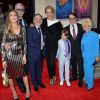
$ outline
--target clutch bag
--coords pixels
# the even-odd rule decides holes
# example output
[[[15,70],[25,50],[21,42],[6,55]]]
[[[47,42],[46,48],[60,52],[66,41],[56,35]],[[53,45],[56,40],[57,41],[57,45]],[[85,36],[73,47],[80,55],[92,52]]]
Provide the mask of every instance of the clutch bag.
[[[8,76],[6,72],[6,67],[2,73],[2,79],[3,77],[2,82],[5,87],[9,86],[8,85]]]

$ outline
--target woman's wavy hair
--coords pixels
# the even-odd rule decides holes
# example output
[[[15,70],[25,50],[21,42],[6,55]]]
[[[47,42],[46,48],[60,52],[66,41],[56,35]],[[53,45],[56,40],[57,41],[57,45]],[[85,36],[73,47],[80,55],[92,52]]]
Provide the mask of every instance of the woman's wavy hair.
[[[13,34],[12,25],[12,24],[9,17],[10,17],[10,13],[13,12],[15,12],[17,17],[19,18],[17,12],[15,10],[11,10],[7,12],[6,20],[5,21],[5,31],[4,29],[5,34]],[[19,21],[18,22],[19,24]]]

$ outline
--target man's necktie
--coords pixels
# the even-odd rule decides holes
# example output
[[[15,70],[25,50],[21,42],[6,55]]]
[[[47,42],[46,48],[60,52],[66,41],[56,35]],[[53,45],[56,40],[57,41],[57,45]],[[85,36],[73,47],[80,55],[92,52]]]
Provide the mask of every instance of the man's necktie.
[[[38,33],[40,37],[41,40],[41,30],[42,29],[38,28]]]
[[[22,21],[22,19],[19,19],[19,23],[22,27],[23,26]]]
[[[69,41],[67,40],[64,41],[65,47],[65,56],[67,57],[70,52],[71,48],[70,47]]]
[[[74,25],[72,25],[73,29],[73,35],[74,41],[76,38],[75,28]]]

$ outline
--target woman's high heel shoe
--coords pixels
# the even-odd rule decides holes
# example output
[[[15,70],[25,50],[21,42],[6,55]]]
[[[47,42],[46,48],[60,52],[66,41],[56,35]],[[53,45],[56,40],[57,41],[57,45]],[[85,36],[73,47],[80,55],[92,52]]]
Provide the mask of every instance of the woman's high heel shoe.
[[[12,93],[13,99],[14,100],[19,100],[18,96],[16,99],[15,99]]]
[[[17,99],[12,99],[15,100],[19,100],[19,98],[15,98]]]
[[[26,97],[26,100],[29,100],[30,98],[31,97]]]

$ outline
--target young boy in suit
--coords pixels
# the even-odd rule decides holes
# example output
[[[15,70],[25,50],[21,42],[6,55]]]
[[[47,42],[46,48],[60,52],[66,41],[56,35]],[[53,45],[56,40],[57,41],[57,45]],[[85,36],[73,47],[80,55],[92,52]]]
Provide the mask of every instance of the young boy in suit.
[[[61,38],[58,42],[58,45],[57,56],[56,56],[58,60],[59,71],[60,81],[60,86],[63,86],[64,80],[64,74],[63,76],[64,72],[64,68],[65,70],[65,80],[67,84],[67,86],[71,86],[69,79],[69,75],[70,71],[69,67],[70,65],[71,51],[71,45],[69,40],[68,37],[69,33],[68,35],[68,30],[67,29],[63,29],[62,32]]]

